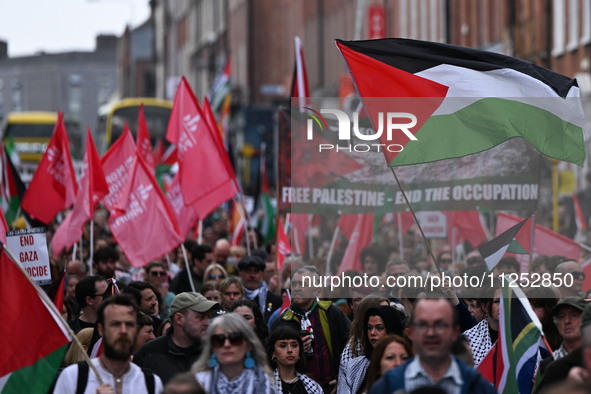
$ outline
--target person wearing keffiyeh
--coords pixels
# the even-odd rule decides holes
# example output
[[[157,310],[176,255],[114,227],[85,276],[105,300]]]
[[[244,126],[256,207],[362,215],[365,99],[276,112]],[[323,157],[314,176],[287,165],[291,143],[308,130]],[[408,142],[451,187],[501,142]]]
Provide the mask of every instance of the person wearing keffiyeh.
[[[305,375],[306,371],[306,357],[304,351],[303,343],[298,332],[289,327],[279,327],[271,333],[266,345],[266,350],[269,363],[274,370],[276,390],[277,394],[286,394],[289,392],[296,393],[319,394],[323,393],[322,387],[312,379]]]
[[[268,322],[269,318],[274,311],[280,307],[283,301],[281,297],[269,291],[267,283],[263,279],[263,273],[267,265],[258,256],[247,256],[238,262],[239,276],[245,289],[245,297],[253,301],[258,304],[260,309],[263,314],[265,323]]]
[[[332,304],[332,302],[318,300],[323,289],[315,287],[302,287],[302,278],[317,276],[315,283],[318,283],[320,275],[315,267],[307,266],[299,269],[293,273],[291,284],[291,303],[289,308],[271,324],[271,331],[281,326],[287,326],[291,327],[303,336],[303,343],[308,365],[308,375],[320,384],[325,392],[330,393],[334,387],[340,366],[340,356],[348,340],[350,328],[350,321],[341,309]]]

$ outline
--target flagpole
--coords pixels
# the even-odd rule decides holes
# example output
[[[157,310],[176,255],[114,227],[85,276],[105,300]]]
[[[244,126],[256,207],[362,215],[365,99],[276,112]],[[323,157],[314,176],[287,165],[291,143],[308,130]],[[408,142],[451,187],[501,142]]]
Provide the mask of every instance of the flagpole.
[[[294,226],[293,225],[292,232],[292,238],[294,241],[296,247],[296,251],[298,254],[298,255],[302,256],[297,232],[297,228]]]
[[[309,228],[307,236],[308,242],[309,253],[309,257],[311,260],[314,256],[313,253],[313,245],[312,232],[310,231],[312,227],[313,214],[309,214],[308,216],[309,224]]]
[[[403,189],[393,167],[390,167],[399,188],[406,202],[420,231],[422,238],[425,243],[429,253],[432,258],[437,269],[440,275],[442,276],[441,270],[435,258],[428,241],[425,236],[422,228],[409,201],[406,194]]]
[[[72,256],[72,260],[74,261],[76,257],[77,246],[77,242],[75,242],[73,246]],[[89,275],[92,276],[92,268],[90,268]]]
[[[403,240],[402,227],[401,218],[401,214],[399,211],[397,214],[398,220],[397,222],[398,232],[399,248],[400,258],[404,260]]]
[[[181,246],[184,258],[186,270],[187,270],[188,276],[190,283],[192,291],[195,292],[195,287],[193,281],[191,269],[190,269],[187,256],[185,246],[184,248],[184,243],[181,243]],[[167,257],[168,259],[168,254]]]
[[[582,243],[579,243],[580,246],[584,249],[588,251],[591,251],[591,247],[588,246]]]
[[[202,239],[203,227],[203,223],[201,219],[199,219],[198,228],[198,237],[197,242],[200,246],[202,243]]]
[[[92,266],[93,258],[93,226],[94,220],[91,220],[90,223],[90,238],[89,255],[89,259]],[[82,262],[84,263],[83,260]]]
[[[456,227],[454,226],[452,226],[451,248],[452,264],[452,271],[454,276],[456,274],[455,270],[456,266],[455,240],[455,233]]]
[[[528,269],[531,269],[532,262],[534,249],[534,235],[535,225],[534,214],[532,214],[531,218],[532,222],[531,233],[530,250],[529,259],[529,265]]]
[[[80,243],[80,260],[83,264],[84,263],[83,256],[83,237],[81,237],[79,241]]]
[[[62,316],[62,312],[58,311],[54,303],[49,298],[47,295],[31,278],[4,244],[0,242],[4,251],[9,258],[17,267],[26,278],[36,291],[39,296],[52,311],[55,316],[60,320],[63,326],[68,332],[80,349],[84,359],[95,374],[101,386],[104,383],[96,368],[90,359],[76,335]]]
[[[339,229],[338,224],[335,229],[335,231],[332,238],[328,252],[326,265],[325,274],[327,276],[331,275],[330,268],[330,263],[332,256],[333,251],[335,246],[339,231]]]

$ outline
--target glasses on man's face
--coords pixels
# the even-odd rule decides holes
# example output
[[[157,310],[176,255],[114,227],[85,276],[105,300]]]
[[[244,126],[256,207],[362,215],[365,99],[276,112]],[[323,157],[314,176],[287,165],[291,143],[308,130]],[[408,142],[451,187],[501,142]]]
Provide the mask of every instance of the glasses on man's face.
[[[452,263],[452,260],[450,259],[441,259],[440,258],[439,263],[448,264]]]
[[[151,271],[150,274],[151,276],[158,277],[158,276],[162,277],[166,276],[166,272],[164,271]]]
[[[106,291],[103,293],[99,294],[95,294],[94,293],[93,298],[97,297],[101,296],[99,297],[104,297],[106,295]]]
[[[212,335],[211,340],[212,346],[215,348],[219,348],[224,347],[226,340],[228,340],[232,346],[239,346],[243,344],[244,338],[243,334],[239,333],[232,333],[228,335],[220,334]]]
[[[572,274],[574,280],[578,280],[580,279],[585,280],[586,276],[587,275],[583,272],[578,272],[576,271],[571,273],[571,276]]]
[[[414,323],[413,325],[418,334],[423,334],[429,331],[430,328],[433,328],[433,331],[437,334],[441,334],[445,333],[450,326],[450,324],[442,322],[438,322],[433,324],[430,324],[426,322],[417,322],[419,323]]]
[[[211,274],[210,277],[212,279],[223,279],[224,277],[224,275],[222,274],[214,275],[216,274]]]

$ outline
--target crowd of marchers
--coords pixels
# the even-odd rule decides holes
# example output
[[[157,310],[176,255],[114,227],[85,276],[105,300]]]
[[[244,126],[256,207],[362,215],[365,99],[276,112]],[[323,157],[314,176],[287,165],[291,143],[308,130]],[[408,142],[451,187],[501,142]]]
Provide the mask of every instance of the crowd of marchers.
[[[329,292],[326,288],[304,286],[303,277],[321,277],[337,271],[342,254],[327,265],[319,244],[317,257],[305,259],[300,256],[288,256],[280,272],[276,272],[276,252],[274,242],[265,243],[256,229],[249,229],[241,246],[232,246],[216,221],[206,226],[201,244],[191,240],[156,261],[149,262],[143,267],[132,267],[102,221],[95,215],[95,235],[92,261],[88,261],[90,244],[84,242],[81,254],[72,257],[71,250],[51,258],[54,275],[66,269],[64,316],[84,347],[71,345],[52,389],[56,393],[338,393],[495,393],[495,383],[486,379],[477,368],[500,337],[500,304],[503,283],[495,278],[479,288],[351,287]],[[534,393],[589,393],[591,384],[591,308],[583,291],[584,272],[579,262],[556,256],[538,256],[531,264],[531,273],[572,274],[573,286],[522,288],[540,322],[551,354],[540,360],[531,386]],[[488,271],[482,257],[472,252],[465,261],[452,262],[452,254],[445,248],[436,252],[437,266],[420,252],[420,243],[404,237],[404,260],[398,248],[379,243],[361,250],[362,271],[345,271],[346,276],[376,275],[382,277],[438,275],[437,267],[450,276],[481,276]],[[493,269],[494,276],[520,272],[520,264],[513,258],[505,258]],[[90,367],[84,360],[83,351],[92,357]]]

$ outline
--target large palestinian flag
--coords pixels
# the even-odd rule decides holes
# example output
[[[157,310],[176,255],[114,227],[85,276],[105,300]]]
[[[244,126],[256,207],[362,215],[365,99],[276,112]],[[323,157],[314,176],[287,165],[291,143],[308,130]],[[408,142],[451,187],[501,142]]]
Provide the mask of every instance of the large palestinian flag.
[[[3,321],[0,325],[0,380],[0,393],[43,393],[47,392],[56,376],[62,360],[71,338],[64,323],[37,293],[34,287],[17,267],[15,263],[9,259],[5,252],[0,249],[0,311]]]
[[[416,124],[409,129],[417,140],[412,140],[399,130],[393,130],[391,140],[387,140],[386,119],[383,119],[383,132],[379,142],[385,144],[397,143],[405,147],[400,153],[384,151],[389,166],[407,165],[460,157],[489,149],[511,138],[523,137],[542,153],[552,158],[583,165],[586,155],[584,148],[582,129],[584,118],[576,81],[531,63],[499,54],[451,45],[403,39],[382,39],[363,41],[348,41],[336,40],[336,44],[343,55],[375,129],[379,131],[379,112],[406,112],[416,115]],[[405,119],[395,119],[395,123],[412,123]]]

